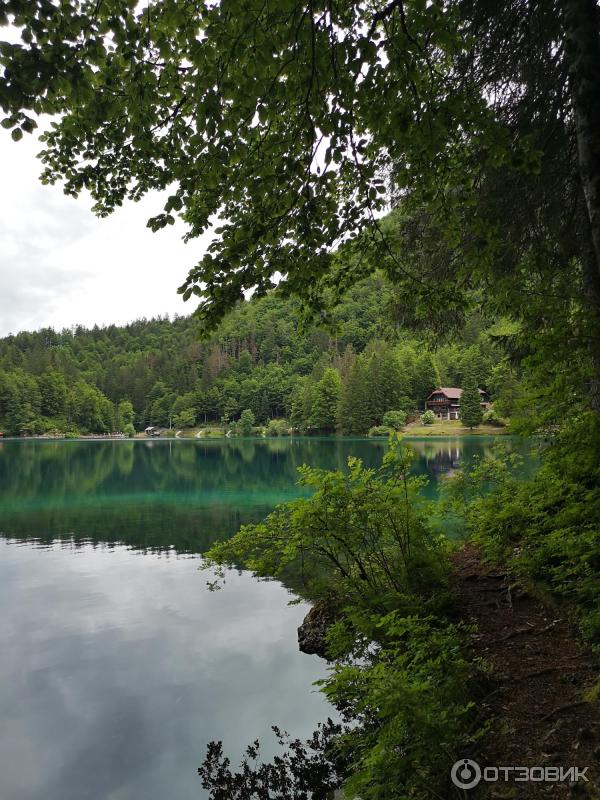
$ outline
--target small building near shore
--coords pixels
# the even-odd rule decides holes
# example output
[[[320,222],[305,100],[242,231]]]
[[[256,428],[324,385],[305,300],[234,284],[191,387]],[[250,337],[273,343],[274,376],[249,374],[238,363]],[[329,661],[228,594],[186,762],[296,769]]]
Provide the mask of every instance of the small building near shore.
[[[147,426],[144,431],[147,436],[154,437],[160,436],[161,431],[160,428],[153,426]]]
[[[460,400],[463,390],[456,387],[442,387],[433,391],[426,400],[425,405],[426,409],[432,411],[439,419],[446,420],[458,420],[460,411]],[[479,388],[482,406],[486,411],[490,406],[488,393]]]

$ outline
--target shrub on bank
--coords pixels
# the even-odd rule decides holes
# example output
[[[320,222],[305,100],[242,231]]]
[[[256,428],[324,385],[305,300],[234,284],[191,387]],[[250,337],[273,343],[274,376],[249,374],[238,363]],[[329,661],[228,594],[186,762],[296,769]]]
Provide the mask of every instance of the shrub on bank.
[[[265,435],[273,437],[290,435],[290,424],[287,420],[281,419],[273,419],[268,422],[265,431]]]
[[[407,423],[407,415],[404,411],[396,410],[389,410],[383,416],[382,421],[382,425],[391,429],[398,431]]]
[[[519,458],[503,447],[484,459],[467,475],[461,473],[449,482],[448,489],[455,494],[455,510],[463,513],[473,537],[490,559],[497,563],[508,564],[511,572],[521,580],[568,601],[575,608],[584,637],[594,647],[600,651],[600,582],[597,577],[600,566],[600,464],[597,457],[600,447],[600,424],[596,415],[588,413],[558,434],[544,454],[544,463],[534,476],[527,480],[520,479],[514,474]],[[482,495],[482,487],[488,490]]]
[[[490,409],[483,414],[483,423],[487,425],[498,427],[505,427],[506,425],[505,421],[500,417],[494,409]]]
[[[409,474],[413,453],[393,437],[380,469],[366,469],[358,458],[349,458],[347,470],[328,471],[301,466],[299,483],[312,494],[276,508],[261,524],[243,526],[235,536],[210,548],[203,566],[212,570],[241,564],[261,577],[283,577],[294,582],[301,594],[315,601],[328,600],[340,613],[327,635],[327,654],[333,665],[329,677],[321,683],[322,690],[340,713],[343,725],[327,742],[320,756],[324,771],[322,791],[313,789],[313,798],[326,798],[333,779],[361,800],[428,799],[433,796],[448,797],[450,767],[478,734],[474,725],[473,678],[477,670],[466,655],[464,630],[450,622],[451,598],[448,582],[448,541],[431,530],[421,491],[425,481]],[[224,797],[241,800],[257,796],[249,790],[255,779],[280,781],[270,788],[285,787],[279,798],[305,797],[288,789],[305,779],[311,756],[301,742],[294,758],[279,760],[257,774],[244,763],[239,773],[232,774],[214,743],[200,772],[213,800]]]
[[[377,426],[374,426],[368,430],[368,436],[373,437],[387,437],[394,432],[391,428],[385,425],[381,425]]]

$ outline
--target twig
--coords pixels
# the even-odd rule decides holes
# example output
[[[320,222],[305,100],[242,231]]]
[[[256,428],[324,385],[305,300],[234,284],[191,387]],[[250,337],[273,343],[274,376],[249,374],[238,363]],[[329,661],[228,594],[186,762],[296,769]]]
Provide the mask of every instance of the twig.
[[[516,679],[518,681],[524,681],[535,677],[539,677],[551,672],[555,671],[559,671],[563,669],[564,665],[559,665],[555,666],[549,666],[539,670],[528,673]]]
[[[557,714],[561,714],[562,712],[581,707],[589,704],[587,702],[582,700],[565,704],[556,708],[547,714],[542,717],[539,721],[540,724],[548,720]]]
[[[500,638],[493,641],[493,644],[503,643],[514,637],[524,634],[532,634],[533,632],[532,627],[524,627],[512,631]]]

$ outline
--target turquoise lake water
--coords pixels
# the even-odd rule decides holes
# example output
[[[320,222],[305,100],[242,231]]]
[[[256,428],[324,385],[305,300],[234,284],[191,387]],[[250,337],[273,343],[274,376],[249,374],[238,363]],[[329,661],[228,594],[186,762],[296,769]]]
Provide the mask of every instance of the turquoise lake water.
[[[259,520],[277,504],[297,496],[296,468],[304,463],[327,468],[343,467],[351,454],[371,465],[379,464],[387,444],[384,440],[333,439],[101,441],[6,441],[0,443],[0,644],[0,799],[5,800],[186,800],[204,797],[196,772],[209,740],[221,739],[234,762],[246,744],[259,737],[270,748],[269,726],[275,723],[295,736],[307,736],[331,711],[311,683],[325,675],[325,663],[297,651],[296,630],[308,608],[305,604],[288,606],[289,590],[274,581],[259,582],[247,573],[230,572],[225,589],[216,593],[206,590],[206,574],[198,571],[201,553],[214,541],[231,535],[241,524]],[[441,438],[407,441],[416,451],[414,472],[428,476],[427,495],[434,500],[440,477],[490,449],[493,437]]]

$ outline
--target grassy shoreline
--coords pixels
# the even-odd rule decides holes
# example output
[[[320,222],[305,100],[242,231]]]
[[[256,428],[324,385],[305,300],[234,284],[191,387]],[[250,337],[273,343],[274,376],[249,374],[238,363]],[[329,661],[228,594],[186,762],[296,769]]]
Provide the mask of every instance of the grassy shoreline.
[[[472,429],[464,426],[458,421],[451,420],[447,421],[437,422],[430,425],[423,425],[415,423],[411,423],[402,430],[405,437],[418,436],[446,436],[450,435],[455,436],[490,435],[496,436],[509,434],[509,428],[482,424]]]
[[[496,436],[509,434],[508,428],[488,425],[481,425],[472,429],[465,427],[458,421],[451,420],[424,426],[418,423],[410,423],[400,431],[404,438],[415,438],[441,436]],[[174,430],[162,432],[161,437],[174,437],[177,432],[178,438],[187,439],[193,438],[202,439],[218,439],[227,438],[226,434],[221,430],[199,427],[178,431]],[[373,436],[352,434],[352,435],[333,433],[325,436],[344,440],[369,439],[386,439],[386,436]],[[323,435],[317,435],[294,433],[292,438],[322,438]],[[264,438],[261,434],[253,434],[249,436],[231,436],[230,438],[251,438],[255,439]],[[135,438],[148,438],[142,432],[137,434]],[[266,438],[287,438],[285,436]]]
[[[63,435],[3,436],[0,441],[151,441],[159,439],[209,440],[242,439],[262,440],[267,439],[319,439],[323,438],[341,440],[375,440],[386,441],[388,436],[372,436],[356,434],[351,435],[331,433],[315,435],[295,433],[288,435],[273,437],[256,434],[247,436],[227,435],[219,430],[191,429],[165,431],[155,437],[150,437],[140,431],[131,437],[92,435],[87,434],[71,435]],[[432,438],[439,437],[488,436],[501,436],[510,435],[510,431],[506,428],[482,425],[471,430],[462,426],[454,426],[450,423],[430,426],[408,426],[399,432],[404,439]]]

